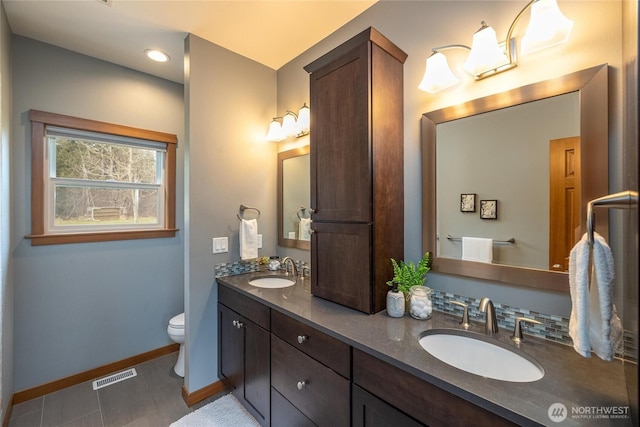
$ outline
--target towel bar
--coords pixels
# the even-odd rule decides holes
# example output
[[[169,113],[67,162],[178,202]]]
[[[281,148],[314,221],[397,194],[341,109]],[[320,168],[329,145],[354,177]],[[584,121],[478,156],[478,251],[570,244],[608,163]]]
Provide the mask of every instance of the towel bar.
[[[587,226],[588,240],[590,245],[593,245],[594,241],[595,225],[595,213],[593,208],[597,206],[602,206],[608,208],[616,208],[629,209],[632,204],[638,204],[638,192],[628,190],[608,195],[589,201],[587,205]]]
[[[511,238],[507,240],[493,240],[493,243],[496,244],[513,244],[515,243],[515,239],[513,238]],[[451,241],[462,241],[462,238],[460,237],[452,237],[451,235],[447,235],[447,239]]]
[[[239,220],[243,220],[244,218],[244,211],[247,210],[253,210],[257,211],[257,217],[254,219],[258,219],[260,216],[260,210],[254,207],[250,207],[243,204],[241,204],[239,208],[240,213],[242,213],[242,217],[240,214],[237,214],[237,216]]]

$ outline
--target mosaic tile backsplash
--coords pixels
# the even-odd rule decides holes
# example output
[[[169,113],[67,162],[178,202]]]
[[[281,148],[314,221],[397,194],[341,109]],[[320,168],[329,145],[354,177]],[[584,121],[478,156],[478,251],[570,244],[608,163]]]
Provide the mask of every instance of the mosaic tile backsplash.
[[[223,277],[264,270],[264,266],[259,265],[258,260],[249,260],[245,261],[239,261],[231,263],[226,263],[216,264],[214,267],[214,278]],[[294,260],[299,273],[302,272],[304,267],[308,267],[308,264],[303,261]]]
[[[510,330],[514,329],[516,317],[524,317],[541,321],[542,325],[532,324],[522,324],[525,332],[532,335],[569,345],[573,344],[568,332],[569,319],[555,315],[550,315],[526,309],[519,308],[515,308],[493,301],[499,326],[506,329]],[[480,299],[466,297],[436,290],[434,290],[432,296],[434,308],[439,311],[460,316],[462,315],[462,308],[451,303],[450,301],[457,301],[468,305],[469,317],[479,322],[484,322],[484,313],[480,312],[478,308]]]
[[[569,335],[569,319],[561,316],[547,314],[527,309],[512,307],[493,301],[499,327],[513,331],[516,317],[524,317],[540,321],[543,324],[523,324],[523,332],[541,338],[572,346],[573,343]],[[434,289],[432,295],[433,309],[439,311],[458,316],[462,315],[462,308],[449,301],[456,301],[467,304],[470,318],[479,322],[484,322],[484,314],[478,310],[480,299],[462,296]],[[259,271],[263,267],[259,265],[257,260],[218,264],[215,267],[215,277],[221,277]],[[625,330],[622,346],[616,352],[616,357],[636,361],[629,355],[634,355],[637,344],[633,341],[632,334]],[[308,266],[305,262],[296,260],[296,265],[299,271]]]

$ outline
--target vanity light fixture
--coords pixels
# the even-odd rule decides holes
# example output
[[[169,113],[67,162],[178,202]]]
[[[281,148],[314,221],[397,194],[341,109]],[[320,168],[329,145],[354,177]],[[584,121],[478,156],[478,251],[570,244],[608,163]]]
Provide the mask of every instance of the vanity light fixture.
[[[154,61],[159,62],[166,62],[170,59],[169,55],[159,50],[153,49],[148,49],[144,51],[146,56]]]
[[[516,49],[515,40],[512,35],[516,25],[527,10],[531,8],[531,16],[529,25],[522,39],[521,46],[523,53],[530,53],[560,44],[567,41],[573,27],[573,21],[569,20],[561,13],[556,0],[531,0],[518,14],[510,26],[504,43],[498,43],[495,31],[482,20],[481,27],[474,35],[471,47],[464,45],[456,44],[437,47],[432,49],[433,54],[427,59],[425,73],[419,88],[432,94],[456,84],[459,80],[451,70],[444,56],[440,51],[453,48],[463,48],[470,51],[462,69],[473,75],[476,80],[483,79],[513,68],[517,66]]]
[[[294,136],[298,138],[309,134],[310,124],[310,108],[304,103],[297,115],[288,109],[284,116],[278,117],[274,117],[269,126],[269,130],[265,138],[269,141],[278,142],[290,137]],[[282,119],[282,123],[278,121]]]

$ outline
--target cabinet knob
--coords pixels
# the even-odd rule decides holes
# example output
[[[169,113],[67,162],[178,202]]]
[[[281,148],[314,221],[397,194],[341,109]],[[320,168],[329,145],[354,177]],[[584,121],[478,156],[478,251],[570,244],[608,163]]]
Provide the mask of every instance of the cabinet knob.
[[[242,322],[238,320],[233,320],[232,325],[238,329],[242,328],[244,326]]]
[[[308,336],[304,335],[299,335],[297,338],[298,343],[302,344],[303,343],[308,339]]]
[[[313,229],[309,229],[309,233],[310,235],[315,233],[315,230]]]
[[[308,385],[308,381],[304,380],[303,381],[299,381],[297,384],[297,388],[300,390],[302,390]]]

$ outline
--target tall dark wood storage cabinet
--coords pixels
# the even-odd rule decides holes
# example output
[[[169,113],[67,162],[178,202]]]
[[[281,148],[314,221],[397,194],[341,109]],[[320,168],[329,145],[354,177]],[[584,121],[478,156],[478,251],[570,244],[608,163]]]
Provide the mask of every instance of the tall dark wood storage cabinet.
[[[388,287],[385,283],[393,277],[390,258],[403,259],[404,250],[403,161],[403,64],[407,55],[375,29],[369,28],[305,67],[310,74],[311,140],[311,176],[312,238],[311,242],[312,294],[366,313],[374,313],[384,309]]]

